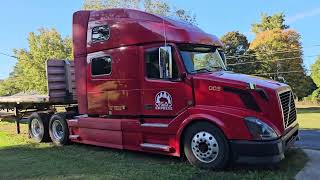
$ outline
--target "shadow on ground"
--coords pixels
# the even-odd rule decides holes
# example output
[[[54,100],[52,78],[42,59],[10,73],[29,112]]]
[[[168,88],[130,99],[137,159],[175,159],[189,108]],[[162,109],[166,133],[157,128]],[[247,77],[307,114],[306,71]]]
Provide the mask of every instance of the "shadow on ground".
[[[11,123],[16,123],[16,121],[15,117],[11,115],[6,115],[8,116],[1,116],[1,121]],[[22,118],[20,121],[20,123],[25,124],[27,124],[29,119],[27,118]]]
[[[299,114],[310,113],[320,113],[320,107],[315,106],[313,107],[307,107],[301,108],[297,108],[297,110]]]
[[[317,150],[320,150],[320,129],[301,129],[300,128],[299,133],[300,140],[295,143],[296,146],[301,148]]]
[[[217,172],[213,171],[200,170],[192,166],[185,160],[180,160],[179,158],[138,152],[120,150],[116,150],[88,145],[74,144],[62,147],[55,147],[50,143],[44,143],[40,144],[32,143],[27,137],[27,126],[23,125],[23,131],[22,135],[16,135],[12,119],[7,119],[8,125],[0,126],[0,179],[292,179],[299,170],[302,169],[307,160],[305,154],[299,149],[295,149],[291,150],[286,153],[286,159],[276,165],[262,165],[258,166],[240,165],[239,164],[230,166],[226,170]],[[12,131],[6,130],[4,134],[1,134],[1,129],[12,127]]]
[[[287,153],[287,158],[279,164],[274,166],[261,166],[233,165],[226,170],[218,172],[201,170],[193,167],[187,162],[174,157],[137,152],[116,150],[87,145],[75,144],[63,147],[55,147],[49,143],[41,144],[29,143],[27,144],[0,148],[0,178],[15,178],[22,179],[26,178],[71,179],[93,179],[97,178],[120,179],[203,179],[211,178],[228,179],[238,178],[243,179],[261,179],[264,177],[270,179],[276,178],[289,179],[302,168],[301,161],[306,161],[306,156],[299,150],[292,150]],[[298,158],[301,163],[296,163]]]

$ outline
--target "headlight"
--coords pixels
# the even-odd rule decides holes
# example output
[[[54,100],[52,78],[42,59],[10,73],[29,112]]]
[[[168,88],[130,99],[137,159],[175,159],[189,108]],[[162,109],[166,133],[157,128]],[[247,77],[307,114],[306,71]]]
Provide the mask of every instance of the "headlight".
[[[245,122],[247,126],[249,131],[255,140],[269,140],[276,139],[278,136],[272,128],[268,125],[259,119],[255,117],[246,117],[245,120]]]

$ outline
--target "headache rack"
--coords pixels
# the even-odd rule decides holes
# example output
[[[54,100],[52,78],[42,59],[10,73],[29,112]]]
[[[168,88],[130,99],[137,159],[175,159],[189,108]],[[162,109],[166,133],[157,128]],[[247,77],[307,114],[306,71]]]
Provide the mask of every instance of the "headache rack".
[[[19,124],[20,120],[28,114],[32,112],[43,111],[50,111],[56,107],[61,106],[67,108],[73,108],[77,107],[77,98],[75,80],[74,62],[71,60],[48,60],[46,65],[48,93],[47,95],[40,95],[36,93],[19,93],[15,95],[10,96],[0,97],[0,110],[6,110],[7,113],[2,112],[2,116],[13,113],[17,123],[17,132],[20,132]]]
[[[279,93],[279,97],[282,113],[283,120],[284,124],[284,127],[287,128],[293,123],[296,121],[297,117],[296,109],[295,105],[294,96],[291,90],[287,90]]]
[[[67,103],[72,103],[76,102],[77,98],[76,94],[75,75],[74,66],[74,62],[69,60],[48,60],[47,63],[47,67],[46,71],[47,71],[48,93],[49,101],[51,102],[64,104]]]

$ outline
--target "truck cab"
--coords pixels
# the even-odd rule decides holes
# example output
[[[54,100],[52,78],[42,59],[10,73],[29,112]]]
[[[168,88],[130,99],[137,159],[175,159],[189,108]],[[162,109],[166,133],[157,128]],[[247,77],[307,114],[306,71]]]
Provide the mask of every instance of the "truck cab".
[[[296,110],[292,90],[288,85],[263,78],[230,72],[226,70],[222,44],[216,36],[208,34],[191,24],[135,10],[125,9],[109,9],[98,11],[79,11],[73,14],[73,37],[75,76],[78,108],[79,114],[68,118],[64,117],[52,116],[49,125],[53,142],[62,146],[68,141],[114,148],[156,153],[180,157],[185,155],[191,164],[201,168],[210,169],[223,169],[230,160],[238,162],[251,163],[276,163],[284,158],[285,150],[291,146],[298,137],[298,124],[296,120]],[[54,132],[60,132],[61,136],[54,136]]]

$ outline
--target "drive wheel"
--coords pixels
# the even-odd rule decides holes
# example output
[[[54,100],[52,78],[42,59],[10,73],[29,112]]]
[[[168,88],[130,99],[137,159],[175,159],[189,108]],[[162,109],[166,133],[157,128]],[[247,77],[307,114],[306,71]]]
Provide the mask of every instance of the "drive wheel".
[[[225,168],[229,160],[230,155],[229,150],[229,146],[226,138],[221,130],[212,124],[208,122],[197,122],[186,129],[186,133],[184,135],[184,151],[187,158],[190,163],[195,166],[204,169],[212,169],[219,170]]]
[[[48,142],[50,139],[49,134],[48,117],[49,119],[48,114],[44,113],[32,113],[30,117],[29,116],[28,126],[28,130],[30,138],[34,141],[38,143],[43,142]]]
[[[53,143],[58,146],[62,146],[68,144],[69,142],[69,131],[68,126],[66,121],[66,117],[64,113],[59,113],[52,116],[49,123],[49,133]]]

